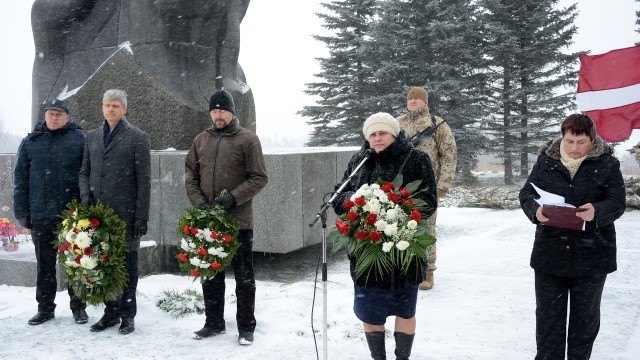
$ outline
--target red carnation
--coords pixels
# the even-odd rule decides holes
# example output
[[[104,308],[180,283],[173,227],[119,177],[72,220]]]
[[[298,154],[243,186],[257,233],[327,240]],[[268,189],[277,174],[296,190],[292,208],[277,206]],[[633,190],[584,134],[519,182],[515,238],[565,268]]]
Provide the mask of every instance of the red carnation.
[[[187,262],[188,260],[188,259],[185,253],[181,252],[178,255],[179,260],[183,262]]]
[[[197,277],[200,276],[200,272],[194,269],[193,268],[190,272],[190,273],[193,277]]]
[[[188,225],[185,224],[183,227],[183,232],[188,235],[192,234],[190,233],[190,229]]]
[[[96,229],[100,226],[100,222],[97,218],[94,218],[90,219],[90,227],[94,229]]]
[[[367,215],[366,220],[367,225],[374,225],[377,219],[377,214],[373,213],[369,213],[371,214]]]
[[[212,262],[210,266],[215,270],[221,269],[220,268],[222,265],[219,263],[215,261],[213,262]]]
[[[198,234],[198,229],[194,227],[193,227],[191,228],[190,229],[190,234],[194,236]]]
[[[349,220],[352,222],[357,220],[358,216],[358,214],[354,212],[349,212],[348,215]]]
[[[364,197],[359,197],[355,199],[355,203],[356,205],[361,207],[365,205],[366,203],[366,199],[365,201]]]
[[[93,251],[94,252],[92,247],[88,247],[84,249],[84,254],[89,256],[93,255]]]
[[[417,222],[421,220],[422,216],[420,212],[416,209],[414,209],[411,213],[410,218],[411,216],[411,219],[416,221]]]
[[[207,254],[207,250],[203,248],[201,248],[197,250],[197,253],[202,256],[205,256]]]
[[[403,201],[403,205],[408,205],[412,207],[414,207],[414,204],[412,200],[410,199],[406,199]]]
[[[399,198],[397,194],[393,193],[388,193],[387,195],[389,200],[395,204],[397,204],[399,202]]]
[[[392,183],[388,182],[384,184],[380,187],[385,193],[391,192],[394,188],[394,185]]]
[[[216,239],[218,239],[220,235],[218,232],[211,232],[210,237],[215,240]]]
[[[67,241],[65,241],[64,244],[63,244],[58,247],[59,252],[62,253],[68,249],[71,245],[72,244]]]
[[[69,216],[74,217],[76,216],[76,211],[74,210],[70,211],[69,212]]]
[[[72,230],[73,233],[77,233],[78,231],[78,230],[75,226]]]
[[[224,235],[223,238],[223,243],[227,244],[231,242],[232,240],[232,236],[230,235]]]
[[[108,254],[104,254],[103,257],[104,262],[109,262],[110,258]]]
[[[369,235],[369,239],[373,242],[377,242],[379,241],[381,237],[381,233],[377,231],[372,231]]]
[[[349,199],[347,199],[344,204],[344,207],[348,210],[349,210],[353,207],[354,203]]]
[[[73,244],[73,245],[72,249],[75,250],[81,249],[76,245],[78,244]]]
[[[336,227],[339,232],[344,235],[348,233],[349,229],[349,228],[348,224],[344,223],[342,220],[338,219],[336,221]]]
[[[361,230],[357,232],[356,237],[359,240],[365,240],[367,237],[366,232],[362,230]]]
[[[78,264],[80,264],[81,256],[77,256],[75,259],[75,262]]]
[[[410,196],[410,192],[405,188],[401,188],[400,191],[400,195],[405,198],[409,197]]]

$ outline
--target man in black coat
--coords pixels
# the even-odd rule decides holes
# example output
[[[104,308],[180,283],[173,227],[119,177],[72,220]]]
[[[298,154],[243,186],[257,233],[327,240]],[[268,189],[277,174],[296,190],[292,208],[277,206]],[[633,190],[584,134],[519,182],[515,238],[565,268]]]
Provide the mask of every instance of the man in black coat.
[[[80,175],[80,195],[82,204],[92,204],[98,201],[113,209],[126,224],[126,237],[128,250],[125,265],[130,278],[120,300],[105,302],[105,311],[101,320],[91,326],[91,331],[102,331],[123,321],[118,331],[122,334],[128,334],[134,331],[134,320],[137,310],[135,294],[138,280],[138,252],[140,245],[140,237],[146,234],[150,202],[150,142],[147,134],[127,121],[125,117],[127,110],[127,94],[122,90],[113,89],[105,91],[102,107],[105,120],[102,127],[92,130],[88,133]]]
[[[31,230],[36,255],[37,267],[36,298],[38,305],[38,313],[27,322],[31,325],[37,325],[54,318],[55,300],[57,286],[56,273],[56,250],[53,243],[56,237],[55,233],[60,220],[58,216],[74,198],[79,198],[78,175],[82,160],[85,136],[79,129],[78,125],[70,121],[67,105],[61,100],[52,100],[45,105],[44,122],[37,123],[33,131],[23,139],[18,150],[18,156],[14,172],[14,215],[23,228]],[[69,287],[68,292],[71,300],[70,307],[76,323],[82,324],[87,322],[86,304],[74,296],[73,290]]]

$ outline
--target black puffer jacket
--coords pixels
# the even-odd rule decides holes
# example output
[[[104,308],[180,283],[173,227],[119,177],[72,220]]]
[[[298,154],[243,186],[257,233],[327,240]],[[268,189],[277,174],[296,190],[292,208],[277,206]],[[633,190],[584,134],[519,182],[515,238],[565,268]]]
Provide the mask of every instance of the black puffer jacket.
[[[30,225],[28,219],[32,222],[57,221],[57,217],[74,198],[79,198],[79,171],[81,167],[85,138],[78,125],[69,121],[64,127],[52,131],[47,128],[44,122],[39,122],[33,131],[22,140],[18,150],[18,156],[14,172],[14,215],[22,223]]]
[[[428,204],[428,211],[423,211],[423,217],[429,217],[434,213],[437,207],[436,183],[430,159],[427,154],[415,148],[409,143],[404,131],[401,131],[396,140],[384,150],[377,154],[373,153],[343,190],[342,194],[334,200],[334,211],[339,215],[345,213],[344,203],[358,189],[364,184],[370,184],[380,179],[391,181],[402,171],[403,179],[403,186],[418,179],[422,180],[418,190],[424,190],[418,196]],[[399,269],[395,269],[391,274],[381,279],[371,275],[367,278],[362,277],[355,279],[355,265],[356,259],[350,257],[351,275],[356,285],[384,289],[400,289],[423,281],[426,271],[426,264],[419,262],[414,262],[404,276]],[[336,189],[344,182],[370,150],[369,145],[366,141],[361,150],[352,157],[342,180],[336,187]]]
[[[549,143],[541,149],[540,155],[519,195],[521,207],[529,219],[537,225],[531,260],[531,267],[539,271],[559,276],[587,276],[610,273],[616,270],[616,234],[614,223],[625,211],[625,195],[624,182],[620,170],[619,162],[613,155],[613,148],[597,136],[589,153],[572,179],[566,167],[561,163],[560,156],[561,138]],[[565,197],[565,202],[578,207],[590,202],[595,208],[595,216],[593,221],[587,222],[586,231],[569,230],[541,225],[535,215],[539,205],[535,200],[539,197],[531,183],[546,191]]]

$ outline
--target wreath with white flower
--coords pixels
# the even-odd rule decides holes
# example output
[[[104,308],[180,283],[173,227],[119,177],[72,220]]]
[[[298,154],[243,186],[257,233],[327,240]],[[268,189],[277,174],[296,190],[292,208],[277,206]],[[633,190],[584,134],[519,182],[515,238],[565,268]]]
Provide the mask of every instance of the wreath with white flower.
[[[426,262],[426,248],[435,243],[436,239],[428,230],[428,224],[419,211],[427,206],[425,201],[414,196],[422,180],[414,181],[401,188],[402,176],[400,175],[392,182],[380,180],[374,183],[362,185],[344,204],[347,211],[336,220],[336,228],[328,234],[328,239],[334,243],[332,250],[334,253],[345,247],[349,255],[356,258],[355,272],[356,277],[369,276],[372,272],[379,277],[389,273],[395,268],[400,268],[405,274],[413,262],[418,261]]]
[[[180,219],[176,233],[181,239],[179,245],[179,252],[177,256],[179,267],[195,280],[199,278],[202,283],[214,277],[229,266],[240,245],[237,236],[239,232],[239,222],[219,205],[213,205],[205,208],[196,207],[185,210]]]
[[[94,305],[100,304],[106,301],[114,301],[119,297],[125,287],[128,280],[128,276],[125,266],[125,261],[127,252],[126,239],[126,225],[114,211],[101,203],[91,206],[80,205],[75,198],[67,207],[66,211],[61,214],[62,221],[58,227],[56,242],[58,253],[58,262],[63,265],[69,284],[76,296],[84,302]]]

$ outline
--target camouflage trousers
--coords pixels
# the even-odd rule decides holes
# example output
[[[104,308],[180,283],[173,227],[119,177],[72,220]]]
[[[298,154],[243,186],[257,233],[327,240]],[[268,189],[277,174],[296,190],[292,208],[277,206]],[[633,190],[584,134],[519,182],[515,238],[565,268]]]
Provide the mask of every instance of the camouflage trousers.
[[[427,253],[427,270],[436,270],[437,268],[436,266],[437,254],[436,250],[437,242],[432,245],[428,247],[426,251]],[[436,237],[436,227],[437,209],[433,215],[429,217],[427,221],[429,230],[432,235]]]

